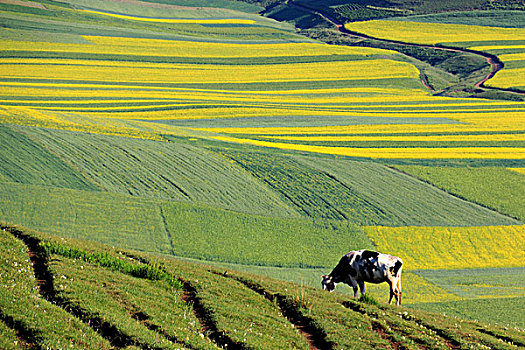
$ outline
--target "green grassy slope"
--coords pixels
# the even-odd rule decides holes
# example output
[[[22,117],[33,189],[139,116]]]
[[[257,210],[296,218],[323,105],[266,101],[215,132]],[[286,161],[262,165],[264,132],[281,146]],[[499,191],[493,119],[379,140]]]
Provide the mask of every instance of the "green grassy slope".
[[[33,228],[67,237],[84,238],[125,248],[196,258],[259,265],[304,267],[309,266],[330,266],[330,257],[340,255],[340,247],[358,249],[362,247],[373,247],[361,228],[347,221],[337,221],[302,219],[290,219],[246,214],[200,205],[161,201],[127,195],[73,190],[12,183],[0,183],[0,220],[22,224]],[[315,252],[311,250],[312,245],[316,247]]]
[[[300,211],[307,216],[349,220],[364,225],[402,226],[406,225],[429,226],[451,226],[462,225],[469,226],[493,224],[510,224],[517,222],[506,217],[459,199],[386,167],[375,163],[310,156],[303,157],[279,155],[275,153],[264,153],[226,152],[225,154],[233,159],[285,197]]]
[[[409,309],[390,307],[380,303],[362,302],[340,295],[238,272],[219,270],[209,267],[156,257],[75,240],[67,240],[3,225],[0,234],[0,279],[3,285],[9,285],[10,291],[0,299],[0,343],[11,349],[46,347],[60,347],[104,349],[129,347],[169,349],[212,349],[222,347],[242,349],[309,348],[337,349],[420,348],[444,349],[488,346],[494,349],[511,349],[525,344],[523,335],[512,329],[472,322]]]
[[[525,217],[522,194],[525,193],[525,177],[521,174],[504,168],[486,167],[475,168],[437,167],[411,166],[399,166],[399,168],[448,192],[472,202],[478,203],[486,207],[516,218],[522,221]]]
[[[306,66],[378,59],[378,55],[333,54],[287,57],[286,52],[250,57],[228,57],[228,49],[214,57],[191,57],[135,47],[135,51],[87,52],[98,45],[79,45],[70,52],[32,50],[49,42],[92,44],[84,34],[233,44],[309,42],[287,25],[256,16],[254,6],[227,0],[206,1],[194,0],[131,2],[72,0],[64,2],[42,0],[28,3],[46,8],[0,3],[0,41],[16,41],[20,51],[0,50],[0,69],[30,61],[36,66],[69,66],[68,60],[75,61],[80,73],[70,79],[55,79],[51,68],[49,76],[9,78],[9,68],[0,82],[3,98],[0,116],[7,124],[0,124],[0,221],[16,223],[48,234],[28,234],[48,243],[42,246],[22,232],[0,233],[0,348],[109,348],[159,348],[212,349],[222,347],[246,349],[309,348],[308,336],[316,341],[316,348],[466,348],[480,344],[497,349],[514,348],[507,343],[524,344],[523,336],[513,330],[444,318],[410,309],[397,310],[353,301],[343,294],[327,295],[319,290],[234,271],[241,269],[319,288],[319,275],[329,272],[341,255],[352,249],[377,249],[363,225],[386,226],[384,239],[396,241],[395,229],[406,229],[404,257],[410,251],[426,257],[431,268],[434,256],[451,256],[468,251],[488,260],[497,258],[494,246],[505,250],[513,241],[481,240],[485,225],[493,225],[503,238],[523,233],[521,197],[508,194],[523,192],[523,175],[507,171],[505,167],[522,167],[524,160],[385,160],[382,164],[369,159],[321,156],[212,141],[209,134],[193,127],[232,127],[386,126],[379,135],[387,135],[390,126],[455,128],[463,124],[450,112],[463,109],[481,116],[501,112],[506,105],[518,122],[523,104],[476,100],[471,104],[455,98],[437,105],[430,99],[400,102],[356,102],[377,112],[370,117],[354,115],[352,97],[368,99],[388,90],[422,90],[419,78],[336,80],[312,78],[234,83],[178,81],[123,81],[111,74],[114,66],[153,68],[156,64],[185,65],[189,72],[227,65],[238,69],[287,63]],[[513,306],[524,303],[523,285],[510,280],[523,280],[524,269],[515,269],[508,279],[503,269],[478,270],[474,279],[472,270],[420,271],[407,266],[404,275],[406,305],[503,325],[525,327]],[[305,144],[350,147],[436,148],[493,146],[521,148],[524,142],[509,137],[510,141],[301,141]],[[154,17],[235,18],[254,20],[253,24],[152,23],[78,11],[82,8]],[[466,61],[422,49],[410,55],[460,71]],[[431,254],[412,242],[412,233],[429,232],[426,241],[447,237]],[[110,81],[92,80],[81,65],[98,65],[107,70]],[[386,285],[370,286],[370,293],[380,301],[386,300]],[[214,268],[170,259],[174,256],[213,263]],[[30,259],[40,254],[43,266],[34,278]],[[144,113],[133,118],[121,112],[128,110]],[[490,315],[499,308],[506,310],[497,319]],[[485,279],[499,281],[497,286],[488,288]],[[308,26],[319,18],[300,18]],[[384,165],[396,163],[405,174]],[[462,226],[460,237],[449,226]],[[510,136],[518,136],[523,131],[511,129]],[[41,282],[53,279],[53,287]],[[512,123],[501,118],[502,127]],[[312,116],[322,110],[329,115]],[[438,132],[443,138],[454,133]],[[388,60],[400,55],[385,54]]]
[[[30,144],[27,149],[8,144],[0,150],[5,158],[19,165],[11,173],[9,168],[3,168],[0,173],[9,180],[29,184],[58,186],[53,183],[42,183],[46,177],[68,184],[61,187],[83,190],[95,190],[126,194],[136,197],[142,197],[169,200],[200,202],[239,211],[277,216],[298,216],[276,196],[241,169],[215,154],[185,143],[166,143],[116,137],[32,128],[3,127],[0,129],[10,133],[8,139],[12,142]],[[78,176],[81,185],[68,179],[72,176]],[[47,158],[41,156],[38,152],[46,152]],[[31,167],[39,167],[38,173]],[[11,153],[17,148],[16,154]],[[34,178],[26,179],[29,175]]]

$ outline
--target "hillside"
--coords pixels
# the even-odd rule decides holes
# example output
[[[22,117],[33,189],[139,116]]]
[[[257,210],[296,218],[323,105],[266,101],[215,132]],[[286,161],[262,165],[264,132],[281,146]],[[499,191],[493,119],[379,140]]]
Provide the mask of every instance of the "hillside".
[[[376,349],[380,348],[411,349],[428,348],[439,349],[474,348],[511,349],[525,346],[525,337],[515,330],[408,309],[377,304],[373,300],[361,301],[311,288],[229,270],[220,269],[76,240],[66,240],[9,226],[2,226],[0,237],[0,270],[3,284],[9,284],[8,290],[2,288],[0,342],[3,349],[46,348],[63,348],[104,349],[114,348],[197,349],[231,348],[238,349],[274,349],[278,348],[315,349]]]
[[[241,348],[306,348],[309,342],[295,328],[306,329],[319,348],[466,348],[480,344],[493,348],[514,348],[507,342],[523,345],[521,311],[525,298],[525,205],[525,104],[522,88],[524,34],[522,1],[369,1],[97,0],[0,0],[0,221],[5,225],[0,292],[0,348],[38,348],[40,344],[71,344],[78,348],[216,348],[215,343]],[[387,286],[369,285],[368,292],[380,305],[353,301],[344,285],[334,294],[320,293],[320,276],[330,271],[344,253],[366,248],[396,255],[404,259],[402,311],[386,307]],[[343,18],[337,30],[327,11],[356,14],[384,13],[357,23]],[[35,276],[27,256],[46,251],[40,261],[45,268]],[[58,320],[57,327],[39,320]],[[406,30],[383,30],[393,25]],[[323,21],[311,23],[311,15]]]

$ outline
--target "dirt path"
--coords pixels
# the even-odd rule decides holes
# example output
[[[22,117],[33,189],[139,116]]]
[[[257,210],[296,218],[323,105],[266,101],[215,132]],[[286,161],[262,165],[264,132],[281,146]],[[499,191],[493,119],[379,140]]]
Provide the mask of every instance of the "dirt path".
[[[485,76],[482,80],[476,83],[474,87],[481,88],[487,88],[496,90],[509,91],[504,89],[489,87],[484,86],[485,82],[492,78],[500,70],[505,66],[497,56],[483,52],[467,49],[452,47],[432,45],[420,44],[406,42],[394,40],[377,38],[362,33],[351,31],[344,27],[344,24],[339,22],[333,18],[319,11],[297,3],[290,1],[287,3],[300,9],[320,16],[336,26],[337,30],[342,34],[369,40],[373,40],[381,42],[416,47],[431,49],[442,50],[452,52],[473,54],[484,57],[487,62],[491,67],[491,72]],[[424,86],[432,90],[427,84],[423,82]],[[525,93],[520,92],[523,96]]]

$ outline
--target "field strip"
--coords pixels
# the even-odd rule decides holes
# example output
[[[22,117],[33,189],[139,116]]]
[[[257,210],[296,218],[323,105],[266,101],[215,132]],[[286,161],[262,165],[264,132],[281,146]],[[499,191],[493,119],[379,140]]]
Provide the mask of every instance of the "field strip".
[[[46,9],[44,5],[36,2],[31,1],[11,0],[0,0],[0,3],[13,5],[30,7],[34,8],[43,9],[45,10]]]
[[[397,98],[402,100],[407,99],[414,99],[433,100],[437,97],[430,96],[422,90],[418,89],[395,89],[368,87],[354,88],[333,88],[301,89],[252,91],[248,90],[236,91],[238,90],[216,89],[210,89],[183,87],[157,86],[143,85],[107,84],[102,84],[78,82],[77,83],[47,82],[30,82],[0,81],[0,86],[6,86],[25,89],[30,87],[39,90],[44,89],[55,90],[58,92],[67,92],[65,89],[91,90],[95,88],[104,90],[104,94],[108,91],[114,91],[119,93],[123,90],[135,90],[143,90],[148,92],[151,90],[184,92],[222,93],[230,95],[242,94],[251,95],[290,95],[319,94],[344,94],[348,93],[367,94],[378,94],[380,97],[375,97],[363,96],[367,99],[378,99],[384,96],[393,99]],[[444,98],[444,101],[457,101],[457,99]],[[493,104],[497,102],[489,101],[477,102]],[[509,102],[498,101],[497,104],[504,104]],[[473,102],[469,98],[464,101]]]
[[[212,136],[211,139],[227,142],[242,144],[248,144],[265,147],[325,154],[337,155],[354,157],[380,159],[514,159],[518,160],[525,159],[525,148],[501,147],[461,147],[439,148],[424,148],[420,147],[408,148],[363,148],[337,147],[306,145],[263,141],[222,136]]]
[[[525,168],[508,168],[508,169],[521,174],[525,175]]]
[[[386,39],[394,39],[400,41],[422,44],[433,44],[451,42],[466,42],[471,41],[475,42],[481,39],[487,41],[518,40],[525,37],[525,28],[513,28],[491,27],[472,25],[433,23],[425,23],[404,21],[388,20],[371,20],[369,21],[348,23],[344,26],[349,30],[366,34],[375,37]]]
[[[3,40],[1,51],[15,53],[19,51],[31,51],[37,55],[41,52],[52,52],[57,53],[61,52],[95,54],[107,54],[136,55],[143,56],[146,51],[149,56],[194,57],[207,58],[211,57],[234,58],[246,58],[304,56],[335,55],[356,55],[363,56],[396,54],[396,52],[389,50],[361,47],[335,46],[322,43],[310,42],[260,43],[254,44],[242,42],[238,43],[206,42],[178,40],[130,38],[120,37],[116,41],[114,37],[82,35],[82,37],[88,44],[74,44],[39,42],[37,47],[25,41]]]
[[[469,49],[477,51],[481,51],[498,50],[503,50],[511,48],[520,49],[524,49],[525,51],[525,45],[512,45],[508,44],[510,45],[490,45],[474,46],[470,46]]]
[[[227,19],[192,19],[188,18],[184,19],[180,18],[161,18],[141,17],[119,14],[98,11],[88,10],[80,10],[83,12],[101,15],[123,19],[139,21],[152,22],[171,23],[192,24],[190,23],[201,24],[254,24],[258,23],[254,20],[244,19]]]
[[[277,139],[295,141],[323,141],[327,142],[350,141],[439,141],[443,142],[458,141],[525,141],[525,134],[501,134],[496,134],[463,135],[436,135],[414,136],[403,135],[401,136],[394,135],[388,136],[267,136],[264,138],[273,139]]]
[[[175,64],[165,68],[125,67],[114,66],[109,69],[102,70],[97,66],[75,66],[71,65],[55,66],[53,72],[54,79],[77,79],[81,77],[88,83],[92,81],[110,82],[117,81],[124,81],[136,83],[171,83],[175,81],[179,83],[199,83],[203,84],[216,83],[249,83],[264,82],[271,83],[294,82],[308,82],[314,80],[348,80],[409,78],[418,79],[419,71],[413,66],[407,63],[390,61],[382,59],[372,59],[363,61],[335,62],[329,65],[325,63],[281,64],[276,71],[275,65],[239,66],[231,66],[196,64]],[[2,66],[1,78],[36,79],[49,77],[49,69],[46,65],[30,64],[24,65],[6,64]],[[341,75],[341,71],[349,72]],[[231,73],[234,67],[235,74]]]
[[[236,127],[210,128],[190,128],[199,131],[229,134],[258,135],[312,135],[351,134],[355,135],[370,134],[382,134],[377,136],[402,134],[421,133],[425,134],[434,133],[443,133],[448,134],[458,132],[466,132],[470,133],[475,132],[483,133],[492,132],[523,132],[525,129],[522,121],[517,121],[514,125],[507,120],[498,123],[499,119],[495,119],[493,124],[471,124],[463,123],[455,124],[419,125],[415,124],[406,125],[402,124],[378,125],[354,125],[310,127]]]
[[[521,53],[507,54],[498,55],[498,58],[504,62],[517,61],[524,61],[525,59],[525,52]]]

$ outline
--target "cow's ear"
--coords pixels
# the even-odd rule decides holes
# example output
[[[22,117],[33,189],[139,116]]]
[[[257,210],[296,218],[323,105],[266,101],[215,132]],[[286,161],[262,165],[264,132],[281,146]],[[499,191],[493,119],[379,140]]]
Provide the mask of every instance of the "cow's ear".
[[[327,275],[322,275],[321,277],[324,279],[328,277]]]

